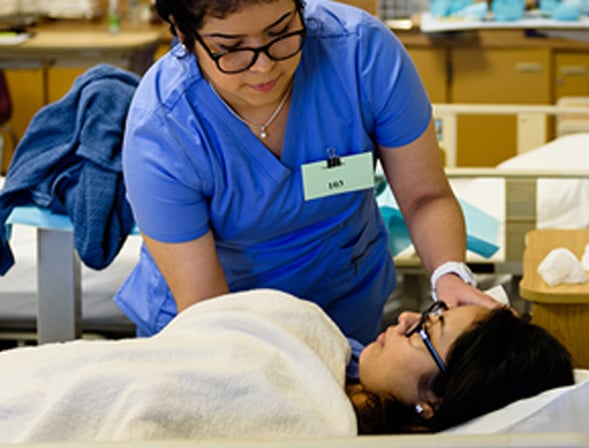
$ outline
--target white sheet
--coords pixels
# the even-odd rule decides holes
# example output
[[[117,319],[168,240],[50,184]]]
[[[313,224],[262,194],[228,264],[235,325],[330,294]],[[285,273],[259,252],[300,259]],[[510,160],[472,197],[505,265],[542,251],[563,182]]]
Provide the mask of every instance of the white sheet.
[[[150,339],[134,339],[118,341],[81,341],[0,352],[0,443],[61,440],[120,440],[181,438],[234,438],[335,437],[356,435],[356,425],[354,412],[344,392],[345,368],[350,355],[349,342],[316,305],[276,291],[258,290],[234,294],[197,304],[181,314],[158,335]]]
[[[589,179],[540,179],[537,186],[537,228],[551,228],[576,229],[589,227]],[[560,137],[534,150],[507,160],[499,165],[497,168],[522,170],[529,169],[566,170],[589,170],[589,133],[580,133]]]
[[[511,433],[573,432],[589,434],[588,418],[589,414],[589,370],[575,370],[575,376],[576,384],[546,391],[534,397],[518,401],[498,410],[446,431],[447,434],[478,434]]]
[[[290,438],[354,437],[356,429],[354,414],[343,390],[345,366],[350,354],[349,344],[334,325],[315,305],[276,291],[259,290],[235,294],[195,305],[177,318],[155,338],[117,341],[81,341],[0,352],[0,443],[78,440],[215,439],[264,440]],[[586,418],[589,413],[589,370],[577,370],[577,385],[555,389],[515,403],[450,430],[446,434],[469,435],[473,434],[569,432],[589,434]]]
[[[81,269],[83,327],[88,331],[95,332],[106,331],[123,332],[133,332],[133,326],[113,302],[112,297],[131,271],[139,257],[141,239],[137,236],[130,236],[112,264],[100,271],[93,270],[82,264]],[[35,228],[22,225],[13,225],[10,243],[16,260],[15,264],[4,276],[0,276],[0,321],[8,322],[13,319],[16,323],[8,326],[12,329],[20,329],[20,322],[27,322],[35,318],[37,310],[37,237]]]

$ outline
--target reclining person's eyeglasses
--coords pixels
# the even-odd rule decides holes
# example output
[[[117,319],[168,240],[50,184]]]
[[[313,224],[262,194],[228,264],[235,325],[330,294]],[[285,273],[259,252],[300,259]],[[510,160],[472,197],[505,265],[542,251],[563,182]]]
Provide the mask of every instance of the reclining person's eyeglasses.
[[[440,315],[440,313],[449,309],[446,303],[442,301],[438,301],[433,303],[430,307],[423,312],[419,320],[410,328],[409,328],[405,334],[406,337],[409,337],[416,333],[418,333],[443,375],[446,375],[446,367],[441,357],[434,347],[424,325],[427,320]]]
[[[306,30],[304,27],[300,30],[285,34],[275,39],[260,47],[246,47],[213,53],[205,43],[200,35],[195,32],[195,38],[205,50],[210,57],[216,64],[218,69],[225,74],[236,74],[247,70],[255,64],[259,56],[262,52],[270,59],[276,61],[282,61],[291,58],[301,51],[305,41],[306,34]]]

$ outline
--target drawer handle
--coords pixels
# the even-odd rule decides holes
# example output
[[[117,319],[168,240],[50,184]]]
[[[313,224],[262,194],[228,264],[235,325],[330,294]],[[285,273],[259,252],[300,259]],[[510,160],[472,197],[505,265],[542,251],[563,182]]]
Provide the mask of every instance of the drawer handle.
[[[586,67],[582,66],[562,66],[560,70],[561,74],[565,76],[584,76],[587,72],[587,71]]]
[[[523,63],[516,63],[516,70],[521,73],[538,73],[542,72],[542,65],[539,63],[525,63],[521,62]]]

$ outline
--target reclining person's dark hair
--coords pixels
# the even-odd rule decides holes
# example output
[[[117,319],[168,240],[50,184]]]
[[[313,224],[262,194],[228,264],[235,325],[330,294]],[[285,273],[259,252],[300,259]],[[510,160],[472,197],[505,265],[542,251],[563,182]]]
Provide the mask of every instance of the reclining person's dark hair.
[[[446,374],[437,371],[420,379],[420,386],[431,391],[442,400],[433,417],[427,419],[421,418],[414,408],[392,399],[383,398],[367,391],[360,385],[348,386],[348,393],[356,411],[359,434],[384,434],[441,431],[503,407],[518,400],[536,395],[546,390],[575,383],[571,358],[566,348],[554,337],[541,327],[529,323],[518,317],[509,308],[498,308],[476,321],[456,339],[449,350],[446,361]]]
[[[491,313],[488,319],[484,319],[475,323],[471,331],[464,333],[454,344],[449,354],[447,362],[447,380],[440,376],[433,382],[433,391],[444,398],[440,407],[429,424],[432,430],[439,431],[501,408],[517,400],[530,397],[549,389],[574,383],[573,368],[570,355],[560,342],[544,329],[517,317],[508,308],[501,308]]]

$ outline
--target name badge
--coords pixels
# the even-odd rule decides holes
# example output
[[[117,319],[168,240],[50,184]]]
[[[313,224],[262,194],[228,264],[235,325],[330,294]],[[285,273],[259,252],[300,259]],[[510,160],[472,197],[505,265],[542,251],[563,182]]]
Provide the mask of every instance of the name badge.
[[[373,156],[371,151],[363,153],[339,158],[335,154],[331,154],[327,160],[301,165],[304,194],[305,201],[339,194],[367,189],[374,188],[374,175]]]

